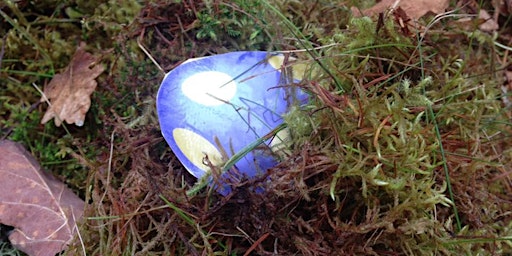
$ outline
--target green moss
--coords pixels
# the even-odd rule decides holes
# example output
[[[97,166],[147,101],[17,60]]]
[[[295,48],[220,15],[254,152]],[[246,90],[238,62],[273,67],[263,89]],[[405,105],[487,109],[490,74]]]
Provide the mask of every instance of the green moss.
[[[269,43],[272,39],[269,33],[271,30],[266,22],[264,11],[260,1],[236,1],[217,3],[210,3],[206,0],[204,9],[195,13],[198,22],[194,29],[196,38],[200,40],[211,40],[211,43],[225,46],[230,45],[235,49],[242,50],[265,50],[269,48]]]

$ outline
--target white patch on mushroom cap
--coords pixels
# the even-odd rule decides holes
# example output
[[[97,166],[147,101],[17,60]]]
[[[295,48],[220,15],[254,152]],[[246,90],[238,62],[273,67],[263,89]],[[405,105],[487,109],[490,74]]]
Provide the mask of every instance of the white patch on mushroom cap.
[[[189,77],[182,83],[181,87],[183,94],[193,101],[206,106],[216,106],[227,103],[235,96],[237,89],[237,84],[232,77],[225,73],[216,71],[206,71],[197,73]]]

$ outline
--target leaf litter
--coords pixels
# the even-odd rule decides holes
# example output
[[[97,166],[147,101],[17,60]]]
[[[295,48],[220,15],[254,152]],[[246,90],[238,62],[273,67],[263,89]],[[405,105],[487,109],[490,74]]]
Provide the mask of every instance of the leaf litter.
[[[104,71],[104,67],[98,64],[99,58],[85,51],[86,43],[81,43],[74,55],[70,63],[61,74],[56,74],[50,82],[44,89],[44,94],[41,101],[49,101],[49,106],[41,121],[44,124],[53,118],[56,126],[60,126],[64,120],[69,124],[74,124],[78,126],[83,126],[86,114],[90,107],[91,103],[90,95],[95,91],[97,85],[96,78]]]
[[[14,227],[8,238],[14,246],[32,256],[53,256],[64,250],[77,233],[77,223],[83,216],[84,202],[62,183],[43,170],[32,156],[18,143],[6,140],[1,140],[0,145],[0,191],[0,223]]]
[[[379,2],[373,6],[367,9],[360,11],[356,8],[352,8],[352,12],[357,16],[372,16],[377,14],[382,13],[390,9],[394,9],[401,8],[411,18],[417,20],[425,15],[430,12],[436,14],[444,13],[447,8],[449,4],[449,0],[384,0]]]

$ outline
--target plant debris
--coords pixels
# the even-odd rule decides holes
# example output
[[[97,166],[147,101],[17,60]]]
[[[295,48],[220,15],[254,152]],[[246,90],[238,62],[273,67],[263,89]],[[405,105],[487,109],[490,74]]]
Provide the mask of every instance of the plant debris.
[[[377,14],[382,13],[389,9],[395,9],[400,8],[411,18],[415,20],[419,19],[425,15],[430,12],[435,14],[439,14],[444,12],[448,8],[449,2],[448,0],[403,0],[405,1],[397,0],[384,0],[379,2],[370,8],[360,11],[356,8],[352,8],[353,14],[357,16],[372,16]]]
[[[96,88],[97,84],[95,80],[104,70],[104,67],[98,64],[99,57],[96,57],[85,51],[86,44],[82,42],[77,49],[70,63],[62,73],[56,74],[50,82],[44,89],[44,94],[41,100],[43,102],[48,102],[49,106],[41,121],[44,124],[53,118],[56,126],[60,126],[64,120],[69,124],[73,123],[78,126],[83,126],[86,114],[90,107],[91,103],[90,97]]]
[[[36,161],[20,144],[3,139],[0,143],[0,173],[2,177],[0,184],[0,223],[14,227],[8,236],[11,243],[18,248],[30,255],[37,256],[52,256],[66,249],[67,245],[72,241],[77,233],[77,222],[81,220],[85,203],[79,198],[64,184],[42,170]]]

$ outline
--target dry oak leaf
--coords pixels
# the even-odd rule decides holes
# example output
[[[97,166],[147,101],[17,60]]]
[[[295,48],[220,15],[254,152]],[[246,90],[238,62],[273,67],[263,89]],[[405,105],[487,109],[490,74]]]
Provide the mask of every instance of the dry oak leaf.
[[[53,256],[65,249],[76,233],[76,222],[80,220],[83,214],[84,202],[62,183],[43,171],[34,158],[20,144],[6,140],[0,140],[0,188],[0,223],[15,227],[9,235],[9,239],[14,246],[31,256]]]
[[[508,108],[512,106],[512,98],[510,97],[505,96],[507,95],[511,95],[509,94],[512,90],[512,67],[510,70],[506,70],[504,74],[505,81],[503,85],[501,87],[502,92],[505,97],[502,97],[502,100],[506,107]],[[512,114],[511,114],[507,112],[510,118],[512,115]]]
[[[96,64],[99,58],[90,54],[85,51],[85,43],[81,43],[74,55],[70,63],[62,73],[56,74],[44,90],[44,94],[41,101],[46,101],[46,97],[50,101],[50,105],[40,123],[44,124],[53,118],[56,126],[60,126],[64,120],[69,124],[75,123],[78,126],[82,126],[84,123],[85,116],[91,104],[90,96],[94,91],[97,85],[96,78],[104,71],[104,67]]]
[[[422,17],[429,12],[436,14],[444,13],[449,4],[449,0],[383,0],[378,3],[372,7],[364,10],[363,9],[362,13],[356,8],[352,7],[352,13],[356,16],[372,16],[384,12],[390,8],[395,9],[401,7],[409,17],[416,20]]]
[[[495,31],[499,29],[499,25],[491,16],[487,11],[482,9],[483,10],[480,10],[477,17],[483,21],[483,23],[479,25],[479,29],[486,32],[491,32]]]

